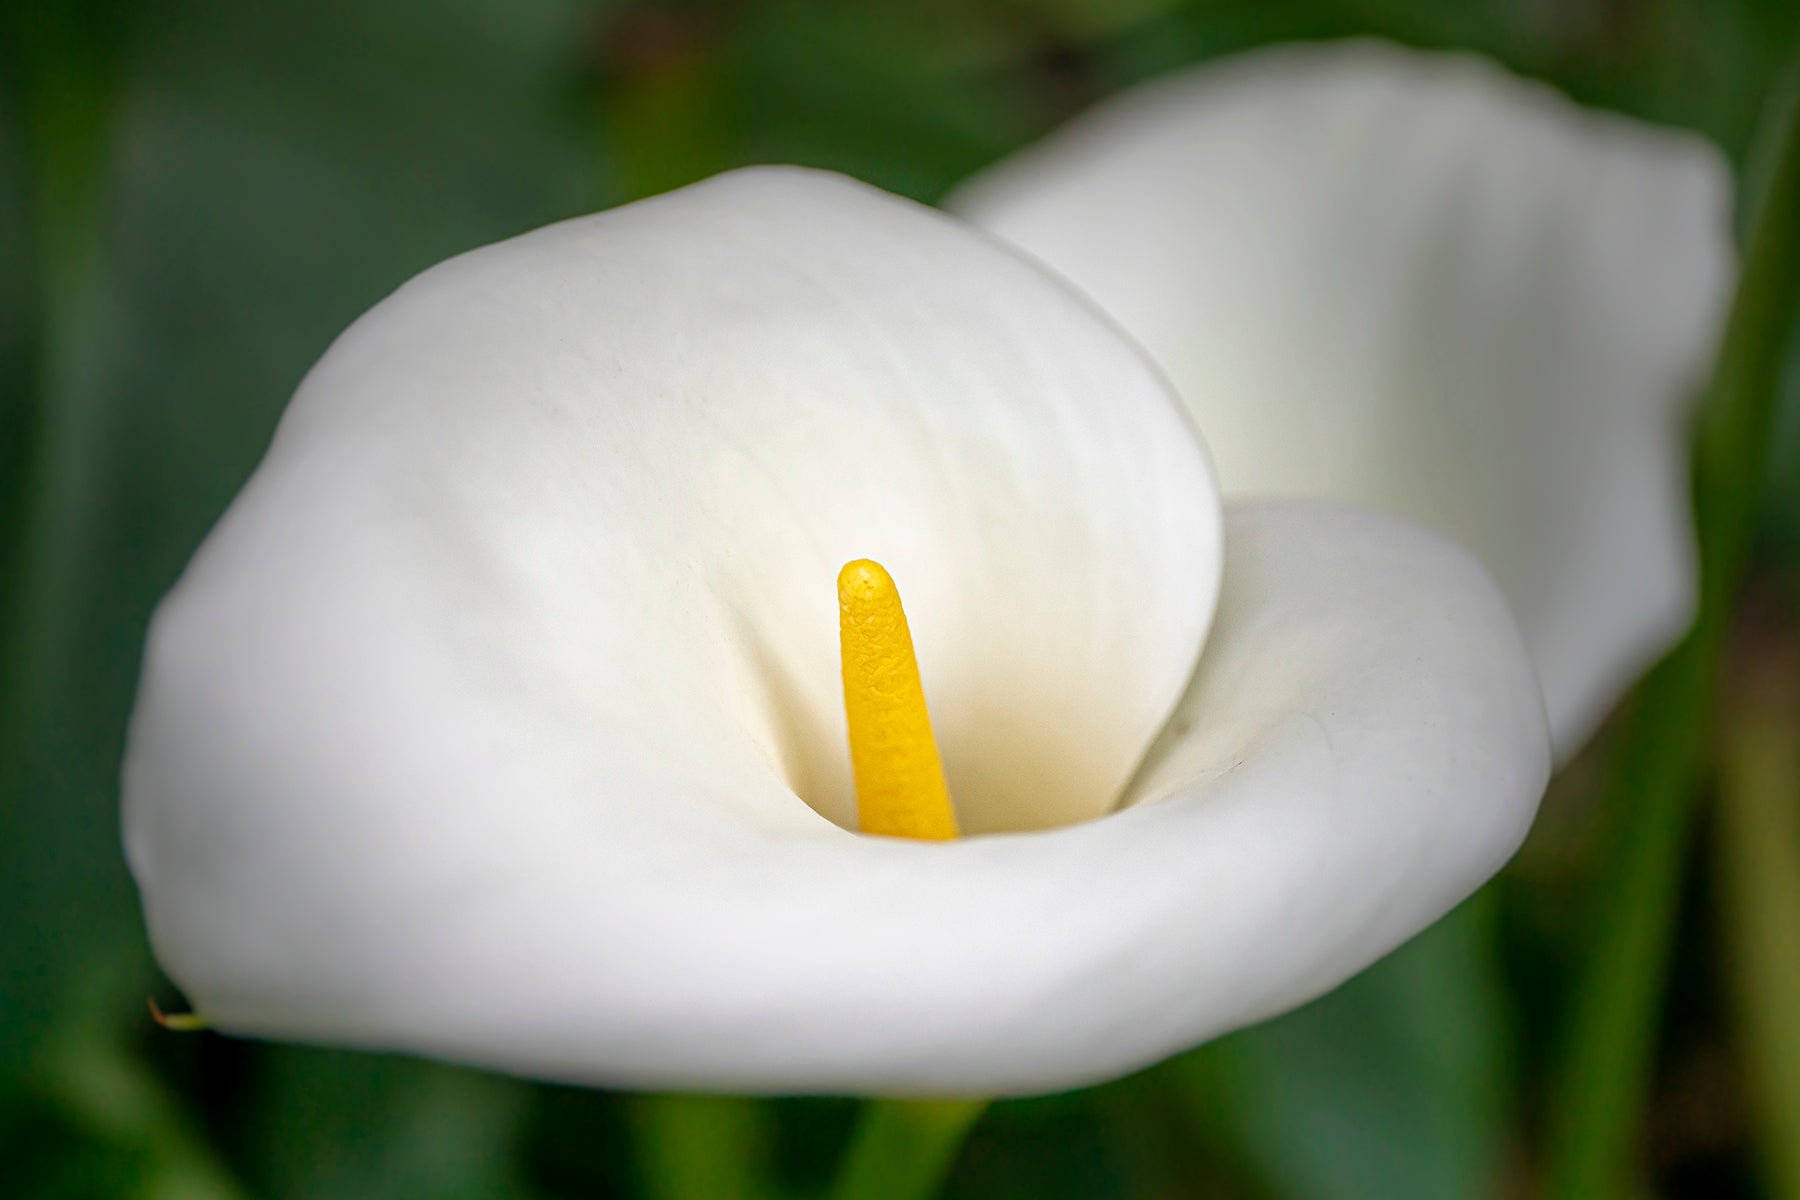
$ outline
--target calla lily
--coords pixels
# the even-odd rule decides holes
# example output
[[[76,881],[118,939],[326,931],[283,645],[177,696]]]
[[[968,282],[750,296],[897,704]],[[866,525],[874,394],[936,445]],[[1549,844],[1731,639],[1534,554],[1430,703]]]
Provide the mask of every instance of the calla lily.
[[[533,233],[450,260],[410,282],[344,332],[299,388],[262,463],[155,616],[125,765],[125,838],[158,958],[206,1019],[225,1032],[399,1049],[576,1083],[753,1090],[995,1095],[1066,1088],[1120,1073],[1322,993],[1419,930],[1486,879],[1523,837],[1549,768],[1539,685],[1501,595],[1475,560],[1449,540],[1393,518],[1312,501],[1221,506],[1205,451],[1166,384],[1137,348],[1063,282],[959,221],[831,175],[760,168]],[[933,843],[859,833],[839,659],[838,568],[869,557],[899,585],[961,838]]]
[[[1542,680],[1559,754],[1578,749],[1620,694],[1689,624],[1696,598],[1685,450],[1689,405],[1709,365],[1733,277],[1729,169],[1702,139],[1580,109],[1556,93],[1475,58],[1354,42],[1267,50],[1174,76],[1118,96],[963,187],[948,203],[1072,279],[1141,341],[1170,376],[1209,439],[1227,496],[1324,496],[1393,511],[1449,533],[1479,553],[1511,601]]]

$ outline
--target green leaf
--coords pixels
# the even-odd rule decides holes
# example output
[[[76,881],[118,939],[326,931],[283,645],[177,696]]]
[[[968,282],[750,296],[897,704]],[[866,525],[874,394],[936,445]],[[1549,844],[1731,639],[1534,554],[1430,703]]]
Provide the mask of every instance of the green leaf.
[[[1283,1017],[1218,1042],[1170,1065],[1168,1073],[1183,1089],[1188,1108],[1198,1122],[1224,1125],[1253,1170],[1275,1195],[1295,1200],[1354,1200],[1372,1195],[1397,1200],[1491,1195],[1507,1149],[1515,1048],[1494,946],[1494,897],[1484,891],[1396,952],[1324,998]]]
[[[529,1112],[530,1088],[517,1081],[417,1060],[297,1047],[271,1047],[263,1057],[252,1116],[254,1157],[263,1186],[258,1193],[275,1200],[506,1200],[530,1195],[524,1180],[516,1174],[517,1146]]]

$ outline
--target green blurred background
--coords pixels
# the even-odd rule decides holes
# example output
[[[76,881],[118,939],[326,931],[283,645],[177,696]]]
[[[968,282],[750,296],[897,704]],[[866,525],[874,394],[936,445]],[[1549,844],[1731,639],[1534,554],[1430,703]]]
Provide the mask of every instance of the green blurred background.
[[[147,614],[256,461],[290,390],[339,329],[411,274],[460,250],[756,161],[834,167],[925,202],[1109,92],[1172,69],[1271,41],[1363,34],[1485,53],[1591,103],[1706,133],[1742,166],[1779,68],[1800,41],[1800,7],[1789,0],[956,0],[664,4],[542,0],[333,0],[225,5],[183,0],[9,0],[0,31],[0,891],[0,1197],[316,1198],[809,1196],[825,1188],[858,1115],[855,1101],[646,1098],[541,1086],[409,1060],[164,1033],[147,1019],[145,996],[180,1002],[152,966],[118,845],[116,772]],[[1596,1194],[1566,1162],[1606,1153],[1609,1121],[1624,1174],[1611,1195],[1790,1196],[1799,1185],[1800,987],[1783,947],[1800,955],[1800,769],[1782,750],[1800,734],[1791,695],[1800,575],[1800,407],[1787,370],[1776,436],[1751,439],[1771,465],[1722,697],[1721,737],[1706,737],[1698,808],[1664,822],[1668,870],[1629,896],[1642,936],[1622,951],[1618,987],[1594,987],[1622,847],[1634,839],[1617,727],[1558,779],[1530,845],[1503,877],[1402,951],[1311,1007],[1111,1086],[995,1107],[976,1128],[946,1180],[948,1197],[1434,1198]],[[1581,1052],[1590,1029],[1625,1029],[1623,1059]]]

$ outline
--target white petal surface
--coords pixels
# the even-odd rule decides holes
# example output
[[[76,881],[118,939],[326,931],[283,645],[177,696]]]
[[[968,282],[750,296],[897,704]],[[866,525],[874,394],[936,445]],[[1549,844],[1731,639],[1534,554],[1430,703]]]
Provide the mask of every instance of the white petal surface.
[[[1729,235],[1729,173],[1718,153],[1698,139],[1579,109],[1558,94],[1475,59],[1360,42],[1264,51],[1127,92],[967,185],[948,205],[1015,242],[1080,285],[1142,341],[1171,376],[1207,436],[1228,495],[1313,495],[1369,504],[1428,523],[1470,544],[1500,580],[1532,648],[1561,752],[1575,750],[1628,683],[1681,632],[1692,614],[1694,569],[1686,501],[1685,412],[1709,362],[1734,267]]]
[[[1286,502],[1238,510],[1227,523],[1230,569],[1210,644],[1179,711],[1188,728],[1160,745],[1126,812],[1057,830],[928,844],[855,836],[822,821],[768,828],[686,799],[708,782],[669,764],[643,785],[663,803],[577,815],[617,784],[618,764],[533,731],[533,710],[480,709],[498,734],[463,725],[447,737],[436,823],[405,841],[386,815],[319,795],[311,818],[274,814],[297,837],[281,846],[216,805],[213,825],[146,831],[147,778],[206,785],[143,749],[156,735],[154,704],[138,730],[135,860],[149,891],[161,955],[223,1029],[402,1048],[572,1082],[757,1091],[1009,1094],[1057,1089],[1107,1078],[1321,993],[1433,920],[1500,866],[1525,832],[1548,770],[1547,738],[1535,679],[1499,593],[1466,552],[1409,524],[1314,503]],[[512,737],[531,751],[508,764],[510,818],[470,805],[454,773],[470,744]],[[157,912],[175,889],[207,894],[210,911]],[[331,891],[290,874],[304,866],[333,873]],[[272,912],[262,893],[287,882],[284,911]],[[528,815],[555,806],[560,823]]]
[[[1111,809],[1188,680],[1218,593],[1221,515],[1205,452],[1167,386],[1133,345],[1059,280],[944,215],[829,175],[762,169],[541,231],[452,260],[415,279],[348,330],[302,384],[259,471],[202,548],[154,621],[126,767],[125,836],[160,961],[221,1029],[415,1048],[561,1078],[876,1087],[899,1047],[943,1037],[947,998],[977,978],[912,977],[908,955],[941,914],[893,915],[918,852],[845,833],[853,817],[837,658],[836,571],[863,555],[886,563],[903,590],[951,787],[966,831],[1067,824]]]

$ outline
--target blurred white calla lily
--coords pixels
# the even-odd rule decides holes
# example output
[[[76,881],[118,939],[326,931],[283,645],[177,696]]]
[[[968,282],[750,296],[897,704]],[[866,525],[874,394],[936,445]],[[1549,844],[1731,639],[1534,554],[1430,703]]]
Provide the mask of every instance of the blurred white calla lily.
[[[1689,405],[1705,377],[1735,270],[1730,237],[1730,172],[1702,139],[1580,109],[1557,93],[1474,58],[1357,42],[1269,50],[1175,76],[1118,96],[965,186],[948,203],[1075,281],[1141,341],[1170,376],[1209,440],[1227,496],[1310,495],[1389,509],[1458,537],[1489,565],[1512,604],[1542,679],[1559,754],[1576,750],[1627,687],[1689,624],[1696,595],[1685,452]]]
[[[1476,562],[1448,540],[1393,519],[1309,501],[1246,505],[1222,515],[1207,457],[1173,394],[1137,348],[1050,274],[948,217],[828,175],[757,169],[479,250],[425,272],[348,329],[301,385],[261,466],[158,610],[124,772],[126,843],[159,959],[207,1019],[227,1032],[403,1049],[559,1080],[662,1087],[991,1094],[1057,1089],[1114,1075],[1326,991],[1439,916],[1510,856],[1531,818],[1549,766],[1541,695],[1503,599]],[[952,797],[966,838],[934,844],[857,834],[837,653],[837,568],[864,555],[885,562],[903,590]]]

